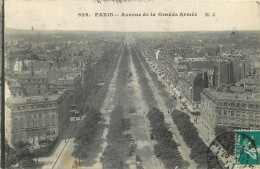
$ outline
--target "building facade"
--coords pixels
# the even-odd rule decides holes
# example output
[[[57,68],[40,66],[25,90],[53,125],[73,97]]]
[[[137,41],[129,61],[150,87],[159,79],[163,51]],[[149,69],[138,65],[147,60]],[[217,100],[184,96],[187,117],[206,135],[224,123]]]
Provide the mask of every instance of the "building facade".
[[[203,120],[207,126],[211,129],[213,133],[216,126],[224,126],[232,128],[251,129],[260,129],[260,97],[259,93],[252,94],[246,93],[242,94],[234,93],[229,93],[219,92],[207,89],[205,88],[201,94],[201,113]]]
[[[81,78],[79,73],[72,73],[65,75],[65,77],[61,78],[60,77],[54,85],[55,89],[59,91],[62,90],[67,90],[70,96],[70,105],[72,110],[74,110],[75,109],[77,105],[77,101],[78,101],[82,93],[82,89]]]
[[[46,95],[44,94],[48,93],[48,85],[47,74],[46,72],[38,71],[27,71],[25,72],[21,72],[17,73],[17,77],[19,84],[23,87],[24,91],[24,94],[27,96],[35,96]]]
[[[198,107],[200,103],[201,99],[200,93],[201,93],[203,89],[208,87],[208,78],[206,73],[204,72],[196,72],[192,71],[194,72],[184,72],[182,78],[179,78],[179,80],[178,84],[184,97],[188,100],[191,105],[197,108],[199,108]]]
[[[69,104],[70,100],[69,96],[67,92],[62,92],[55,95],[44,96],[18,97],[11,97],[7,99],[6,104],[6,136],[7,140],[10,144],[12,146],[19,141],[31,144],[31,148],[38,148],[42,143],[54,140],[65,130],[69,122],[70,108]]]

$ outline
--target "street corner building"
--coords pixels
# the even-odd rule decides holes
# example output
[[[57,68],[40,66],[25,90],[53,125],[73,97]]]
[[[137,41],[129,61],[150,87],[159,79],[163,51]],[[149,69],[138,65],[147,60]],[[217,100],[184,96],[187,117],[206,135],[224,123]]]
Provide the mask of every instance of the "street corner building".
[[[216,90],[204,89],[201,95],[201,115],[205,122],[204,125],[206,125],[209,130],[211,130],[212,134],[215,134],[215,129],[219,126],[225,127],[233,129],[247,129],[260,130],[260,94],[255,91],[259,91],[259,78],[255,77],[249,77],[251,78],[244,79],[236,83],[235,86],[231,86],[229,89],[225,88],[221,89],[222,88],[217,88]]]
[[[70,99],[69,95],[67,91],[60,91],[59,93],[51,95],[41,96],[29,96],[27,97],[23,96],[11,97],[7,98],[6,103],[6,137],[8,142],[10,146],[14,146],[17,142],[21,141],[28,144],[31,149],[35,149],[40,148],[41,144],[44,144],[54,140],[65,130],[69,122],[70,110]]]

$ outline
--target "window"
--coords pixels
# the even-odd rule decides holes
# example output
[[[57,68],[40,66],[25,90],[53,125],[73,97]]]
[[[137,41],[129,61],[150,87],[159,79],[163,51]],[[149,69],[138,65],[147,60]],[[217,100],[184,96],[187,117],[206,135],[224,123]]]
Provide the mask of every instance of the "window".
[[[227,124],[228,123],[228,119],[226,118],[223,119],[224,124]]]
[[[55,126],[55,119],[51,119],[51,125],[54,126]]]
[[[46,121],[47,126],[50,126],[50,122],[51,121],[47,120]]]
[[[236,116],[240,116],[240,111],[237,111],[236,114]]]
[[[224,102],[224,106],[227,106],[228,105],[227,102]]]
[[[39,134],[40,137],[41,135],[42,137],[43,133],[40,129]]]
[[[254,114],[253,112],[249,112],[248,115],[249,113],[249,117],[253,118]]]
[[[258,104],[255,106],[257,110],[258,108],[259,110],[259,105]]]
[[[41,120],[42,126],[47,126],[45,124],[45,120]]]
[[[218,106],[222,106],[222,102],[218,102]]]
[[[36,118],[36,113],[35,114],[34,112],[33,117]]]
[[[20,122],[20,127],[21,129],[25,128],[25,123],[24,122]]]
[[[234,116],[234,111],[231,111],[231,116]]]
[[[238,126],[240,124],[240,120],[236,120],[235,122]]]
[[[222,118],[218,118],[217,120],[217,124],[221,124],[222,122]]]
[[[243,103],[241,106],[244,108],[246,107],[246,104]]]
[[[240,107],[240,103],[236,103],[236,107]]]
[[[42,113],[39,113],[39,117],[42,117]]]
[[[242,116],[245,117],[246,116],[246,112],[242,112]]]
[[[28,133],[28,137],[34,137],[34,132],[33,131],[29,131]]]
[[[249,107],[251,108],[254,108],[254,105],[252,104],[251,103]]]
[[[259,113],[255,113],[255,117],[258,118],[259,118]]]
[[[28,124],[29,122],[29,128],[32,128],[33,126],[33,121],[29,121]]]
[[[37,121],[33,121],[33,127],[38,127],[38,125]]]
[[[40,119],[39,123],[39,127],[43,126],[42,125],[42,121]]]
[[[235,103],[231,103],[231,106],[234,107],[235,107]]]
[[[224,115],[227,115],[227,110],[224,110]]]
[[[221,110],[217,110],[218,115],[222,115],[222,111]]]

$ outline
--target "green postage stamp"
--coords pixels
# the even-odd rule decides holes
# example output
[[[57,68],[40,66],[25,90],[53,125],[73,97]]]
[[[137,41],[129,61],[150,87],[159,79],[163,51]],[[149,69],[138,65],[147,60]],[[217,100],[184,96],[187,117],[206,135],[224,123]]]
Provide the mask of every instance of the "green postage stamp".
[[[260,147],[260,131],[253,131],[241,130],[237,130],[235,134],[235,165],[237,166],[241,165],[246,166],[244,165],[250,166],[254,166],[258,165],[260,166],[259,162],[260,154],[259,155]]]

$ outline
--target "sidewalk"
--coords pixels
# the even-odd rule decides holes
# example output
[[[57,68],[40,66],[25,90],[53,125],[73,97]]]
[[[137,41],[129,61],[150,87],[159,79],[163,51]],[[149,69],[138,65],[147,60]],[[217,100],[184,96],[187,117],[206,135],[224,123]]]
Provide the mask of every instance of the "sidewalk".
[[[194,125],[197,129],[199,133],[199,136],[205,144],[209,147],[211,143],[215,138],[215,135],[210,132],[212,129],[207,127],[207,126],[203,120],[200,116],[196,116],[191,114],[186,111],[188,110],[181,110],[179,104],[177,104],[175,108],[186,113],[186,114],[190,116],[190,122],[194,124]],[[166,83],[165,83],[161,77],[161,76],[158,75],[158,80],[162,82],[165,86],[166,87],[168,92],[170,92],[171,95],[181,95],[181,93],[179,93],[179,91],[174,88],[172,91],[171,87]],[[234,156],[229,156],[229,158],[228,159],[220,155],[222,154],[220,153],[219,152],[218,156],[225,165],[226,160],[227,161],[232,161],[234,160]],[[214,152],[218,152],[218,148],[216,147],[211,147],[211,150]],[[177,102],[180,103],[180,98],[176,97],[177,98]],[[189,104],[188,102],[187,104]],[[190,104],[189,106],[191,106]],[[196,124],[195,122],[196,120]]]
[[[156,99],[159,106],[158,108],[164,113],[165,121],[165,123],[170,125],[173,133],[173,139],[179,146],[178,145],[178,150],[183,158],[184,160],[188,161],[190,165],[189,168],[190,169],[194,169],[198,166],[197,165],[194,160],[193,161],[190,157],[191,150],[184,141],[177,127],[171,118],[166,118],[170,116],[168,113],[168,109],[165,105],[165,101],[164,100],[160,94],[159,90],[153,82],[149,73],[143,64],[142,62],[143,68],[144,66],[145,73],[149,81],[149,84],[154,92],[155,96]]]
[[[72,136],[74,133],[77,127],[79,122],[76,123],[72,122],[71,122],[68,128],[64,134],[60,137],[58,142],[50,156],[46,157],[42,157],[38,158],[38,164],[36,168],[46,169],[50,169],[54,168],[62,152],[65,148],[69,142],[72,143],[73,143],[73,139]]]

